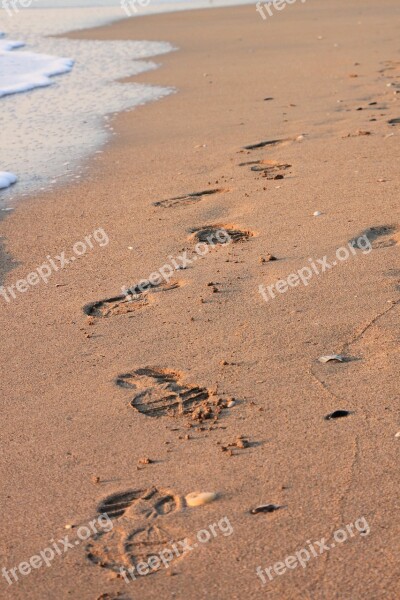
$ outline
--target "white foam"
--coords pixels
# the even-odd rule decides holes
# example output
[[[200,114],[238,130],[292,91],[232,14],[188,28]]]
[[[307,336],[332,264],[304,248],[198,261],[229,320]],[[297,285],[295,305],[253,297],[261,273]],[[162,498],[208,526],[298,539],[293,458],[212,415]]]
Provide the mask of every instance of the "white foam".
[[[0,189],[4,189],[7,188],[13,184],[16,183],[17,179],[16,175],[12,173],[8,172],[0,171]]]
[[[10,94],[25,92],[40,87],[46,87],[52,84],[51,77],[65,73],[70,71],[73,65],[73,60],[66,58],[59,58],[47,55],[28,52],[14,52],[13,49],[25,45],[21,42],[9,42],[0,40],[0,61],[1,66],[0,77],[0,97]]]
[[[0,39],[0,52],[3,52],[10,51],[17,48],[23,47],[25,44],[24,42],[12,40]],[[0,32],[0,38],[3,38],[4,34]]]

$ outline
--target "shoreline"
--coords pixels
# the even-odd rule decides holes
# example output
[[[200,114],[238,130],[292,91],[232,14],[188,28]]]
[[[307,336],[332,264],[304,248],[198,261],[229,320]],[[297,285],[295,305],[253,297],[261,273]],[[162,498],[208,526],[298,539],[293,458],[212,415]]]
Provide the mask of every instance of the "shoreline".
[[[162,56],[160,68],[125,80],[176,88],[179,92],[112,118],[116,133],[100,155],[90,160],[85,180],[19,204],[0,227],[16,266],[4,279],[8,286],[63,252],[70,259],[81,241],[88,249],[77,258],[7,304],[0,295],[1,325],[4,331],[2,376],[4,407],[5,474],[10,483],[1,497],[5,507],[3,567],[15,566],[65,534],[65,526],[83,527],[102,510],[111,510],[107,498],[132,491],[123,515],[112,516],[113,530],[106,544],[92,539],[53,564],[1,589],[5,598],[98,598],[105,594],[144,598],[262,598],[267,588],[271,598],[395,597],[397,592],[395,511],[396,485],[396,339],[399,299],[397,165],[399,129],[387,123],[398,116],[397,76],[399,66],[393,1],[385,0],[382,5],[347,3],[338,11],[334,2],[294,4],[272,18],[268,29],[251,6],[161,14],[68,34],[71,39],[157,39],[161,35],[180,50]],[[147,557],[140,543],[147,540],[153,554],[160,554],[168,541],[189,538],[227,517],[233,535],[217,535],[188,556],[179,556],[165,571],[126,583],[111,570],[93,562],[127,565],[128,556]],[[358,536],[325,558],[263,582],[255,569],[282,561],[307,543],[365,518],[371,535]],[[274,284],[307,265],[309,257],[329,256],[365,233],[372,242],[371,253],[358,255],[311,282],[264,302],[257,286]],[[167,285],[144,288],[129,305],[116,299],[122,287],[137,284],[181,256],[192,257],[195,245],[219,227],[227,231],[234,241],[209,248],[203,259],[173,272]],[[168,405],[164,391],[189,400],[199,411],[179,417]],[[190,508],[185,497],[194,490],[219,494],[210,504]],[[342,353],[358,359],[345,364],[318,363],[318,357]],[[109,240],[103,247],[87,237],[101,227]],[[152,415],[145,398],[161,401],[161,414]],[[263,503],[281,509],[252,515],[251,510]],[[99,313],[85,314],[84,306],[100,301]],[[349,410],[347,418],[325,420],[337,410]],[[280,142],[253,149],[243,148],[272,140]],[[130,550],[119,550],[131,534]]]

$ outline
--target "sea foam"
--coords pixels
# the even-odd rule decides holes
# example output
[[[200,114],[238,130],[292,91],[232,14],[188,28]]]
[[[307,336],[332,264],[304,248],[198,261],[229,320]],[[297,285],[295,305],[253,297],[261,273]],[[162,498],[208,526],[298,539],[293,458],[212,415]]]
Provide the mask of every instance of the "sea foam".
[[[16,183],[17,179],[16,175],[12,173],[8,172],[0,171],[0,189],[4,189],[7,188],[13,184]]]
[[[66,58],[59,58],[48,55],[22,51],[15,52],[15,49],[23,47],[26,43],[4,39],[0,39],[0,58],[1,62],[0,81],[0,97],[10,94],[25,92],[38,87],[45,87],[52,84],[51,77],[65,73],[70,71],[73,65],[73,60]]]

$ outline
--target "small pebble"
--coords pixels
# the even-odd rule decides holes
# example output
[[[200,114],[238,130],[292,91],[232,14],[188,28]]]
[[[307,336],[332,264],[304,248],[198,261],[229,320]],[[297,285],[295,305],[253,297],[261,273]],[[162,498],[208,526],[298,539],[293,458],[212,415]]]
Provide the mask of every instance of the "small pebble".
[[[267,504],[269,505],[262,505],[250,510],[251,515],[252,514],[267,513],[271,513],[276,511],[282,508],[286,507],[272,504]]]

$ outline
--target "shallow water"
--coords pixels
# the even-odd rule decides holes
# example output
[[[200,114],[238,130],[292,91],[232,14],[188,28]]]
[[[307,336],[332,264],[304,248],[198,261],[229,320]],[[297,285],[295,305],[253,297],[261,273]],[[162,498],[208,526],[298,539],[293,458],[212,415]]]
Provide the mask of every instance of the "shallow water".
[[[16,9],[2,10],[0,17],[0,58],[1,62],[0,85],[0,171],[7,171],[17,174],[18,182],[0,193],[0,210],[6,209],[14,199],[73,180],[78,181],[84,177],[84,162],[92,153],[98,152],[113,132],[110,123],[110,115],[163,97],[171,93],[172,89],[133,83],[120,83],[116,80],[157,68],[157,63],[149,59],[174,50],[166,39],[158,42],[138,41],[89,41],[47,37],[73,30],[100,25],[127,17],[120,3],[109,0],[32,0],[30,8],[23,8],[15,1]],[[208,0],[188,1],[151,0],[148,7],[142,7],[135,1],[137,5],[137,15],[174,10],[243,3],[225,0],[214,2]],[[24,47],[17,47],[19,41]]]

